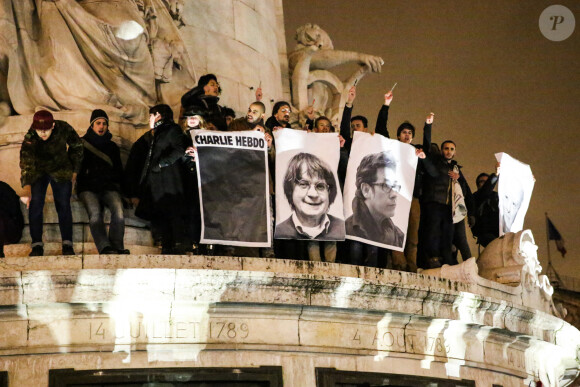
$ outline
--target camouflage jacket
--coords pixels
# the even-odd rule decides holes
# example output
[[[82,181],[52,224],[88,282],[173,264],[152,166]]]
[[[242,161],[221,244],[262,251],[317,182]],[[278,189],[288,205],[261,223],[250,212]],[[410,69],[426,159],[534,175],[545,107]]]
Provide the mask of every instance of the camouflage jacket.
[[[83,156],[83,145],[80,138],[72,126],[64,121],[55,120],[55,125],[51,135],[45,142],[37,134],[35,130],[31,128],[24,137],[20,153],[21,183],[23,187],[32,184],[42,175],[47,174],[55,180],[60,182],[64,181],[71,180],[73,172],[78,173]]]

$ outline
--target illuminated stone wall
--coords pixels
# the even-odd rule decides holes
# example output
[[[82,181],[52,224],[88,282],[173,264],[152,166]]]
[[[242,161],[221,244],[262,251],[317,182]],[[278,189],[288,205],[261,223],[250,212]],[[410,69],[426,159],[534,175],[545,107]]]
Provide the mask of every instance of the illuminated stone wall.
[[[285,386],[315,387],[315,368],[334,368],[345,371],[392,373],[475,381],[475,386],[526,386],[533,380],[565,380],[577,374],[576,348],[580,343],[580,332],[565,322],[547,313],[524,306],[517,289],[495,283],[474,284],[415,274],[346,265],[280,260],[222,257],[178,256],[106,256],[86,255],[73,257],[7,258],[0,270],[0,351],[0,371],[9,371],[10,386],[47,386],[49,369],[72,368],[76,370],[187,367],[239,367],[282,366]]]

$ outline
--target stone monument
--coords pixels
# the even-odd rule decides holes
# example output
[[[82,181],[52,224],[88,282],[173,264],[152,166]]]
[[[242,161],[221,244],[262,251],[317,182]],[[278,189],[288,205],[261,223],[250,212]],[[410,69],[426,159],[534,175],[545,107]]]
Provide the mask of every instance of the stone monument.
[[[550,282],[540,274],[536,248],[531,231],[509,234],[491,243],[481,256],[460,265],[417,274],[340,264],[254,258],[157,255],[137,223],[127,228],[126,236],[142,249],[131,248],[133,255],[93,255],[88,247],[86,216],[75,202],[76,236],[82,235],[76,256],[29,257],[16,246],[0,264],[0,387],[65,385],[86,383],[101,384],[131,376],[143,380],[142,385],[162,385],[171,381],[207,381],[207,374],[273,386],[334,386],[332,380],[348,380],[361,384],[405,381],[406,385],[491,386],[565,386],[578,377],[580,332],[562,319],[563,311],[552,303]],[[164,101],[175,107],[182,92],[193,85],[200,75],[209,72],[216,74],[224,91],[220,103],[243,112],[254,98],[254,89],[261,83],[266,103],[291,97],[294,105],[303,110],[314,97],[317,112],[338,118],[346,90],[367,72],[381,70],[382,59],[371,55],[334,50],[327,33],[312,23],[299,28],[297,49],[286,58],[282,0],[0,0],[0,111],[4,114],[0,127],[0,178],[19,188],[18,150],[35,110],[46,107],[83,133],[91,110],[100,106],[109,114],[113,136],[125,151],[145,129],[143,115],[147,106]],[[329,69],[346,62],[360,65],[346,81],[339,80]],[[54,209],[47,210],[46,222],[55,222]]]

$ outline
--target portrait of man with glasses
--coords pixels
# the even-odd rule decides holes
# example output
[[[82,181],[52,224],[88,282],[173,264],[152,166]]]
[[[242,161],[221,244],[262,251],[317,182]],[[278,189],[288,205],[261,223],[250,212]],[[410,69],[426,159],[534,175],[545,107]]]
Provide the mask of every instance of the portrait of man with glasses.
[[[355,182],[356,190],[352,205],[353,214],[346,219],[346,234],[391,246],[402,247],[405,235],[401,229],[394,224],[392,218],[395,214],[398,199],[401,186],[397,180],[396,168],[397,164],[391,152],[382,152],[370,154],[362,159],[357,169]]]
[[[301,152],[291,158],[283,182],[284,195],[290,206],[292,213],[287,219],[276,226],[275,238],[286,239],[299,239],[328,241],[343,240],[345,235],[344,220],[338,218],[329,214],[329,209],[337,197],[338,192],[337,181],[335,175],[327,163],[313,154]]]

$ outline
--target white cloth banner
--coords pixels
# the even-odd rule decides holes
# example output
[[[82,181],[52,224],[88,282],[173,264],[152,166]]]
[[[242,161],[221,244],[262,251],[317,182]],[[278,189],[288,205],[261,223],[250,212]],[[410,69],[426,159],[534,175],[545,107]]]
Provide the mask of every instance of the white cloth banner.
[[[350,155],[344,189],[344,210],[346,221],[346,238],[397,251],[403,251],[405,241],[418,157],[413,146],[395,140],[391,140],[377,134],[373,135],[355,131]]]
[[[498,185],[499,207],[499,224],[500,236],[508,232],[517,232],[522,230],[526,213],[530,202],[534,185],[534,178],[530,166],[517,160],[506,153],[496,153],[496,158],[501,164]]]
[[[224,132],[193,130],[192,137],[196,149],[198,182],[202,224],[201,243],[210,244],[222,244],[235,246],[264,247],[271,247],[271,222],[268,171],[267,145],[263,133],[256,131]]]
[[[342,196],[337,175],[337,170],[340,157],[340,147],[338,133],[310,133],[300,130],[282,129],[274,132],[276,148],[276,222],[275,239],[296,239],[329,241],[334,240],[344,240],[345,234]]]

